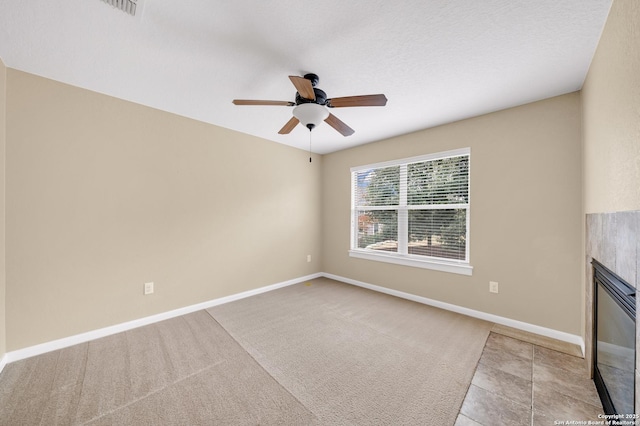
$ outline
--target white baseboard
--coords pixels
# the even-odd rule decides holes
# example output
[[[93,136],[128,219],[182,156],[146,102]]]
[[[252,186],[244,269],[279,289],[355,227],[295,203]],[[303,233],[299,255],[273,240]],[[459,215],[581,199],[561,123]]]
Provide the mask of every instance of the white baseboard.
[[[584,340],[579,336],[523,322],[427,298],[347,278],[327,273],[317,273],[305,276],[255,289],[181,308],[131,321],[44,343],[8,352],[0,359],[0,373],[6,364],[60,349],[111,335],[208,308],[270,291],[320,277],[324,277],[413,301],[499,324],[574,344],[579,345],[584,355]]]
[[[328,278],[387,294],[461,314],[514,328],[547,337],[566,342],[580,346],[583,356],[585,351],[584,339],[580,336],[519,321],[447,303],[379,286],[343,277],[327,273],[322,273],[321,275]]]
[[[0,373],[1,373],[3,369],[8,362],[7,363],[7,358],[6,353],[5,356],[4,354],[0,360]]]
[[[0,362],[0,373],[6,364],[38,355],[111,335],[172,318],[226,303],[263,293],[312,279],[322,277],[321,272],[270,285],[201,303],[142,318],[60,339],[24,348],[6,353]]]

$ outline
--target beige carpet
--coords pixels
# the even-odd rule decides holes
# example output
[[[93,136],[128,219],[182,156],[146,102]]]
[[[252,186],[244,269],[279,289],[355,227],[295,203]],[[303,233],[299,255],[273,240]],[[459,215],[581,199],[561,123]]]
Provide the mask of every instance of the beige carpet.
[[[259,364],[324,424],[372,424],[453,425],[466,393],[492,324],[453,313],[326,279],[318,279],[306,284],[300,284],[209,309],[214,318],[257,360]]]
[[[315,417],[269,375],[204,311],[194,313],[7,365],[0,376],[0,425],[61,425],[80,424],[103,425],[194,425],[316,424]]]
[[[90,424],[95,425],[237,425],[262,424],[303,425],[322,424],[339,425],[386,424],[453,425],[492,324],[326,279],[317,279],[308,285],[300,284],[245,299],[7,365],[0,375],[0,425],[21,425]]]

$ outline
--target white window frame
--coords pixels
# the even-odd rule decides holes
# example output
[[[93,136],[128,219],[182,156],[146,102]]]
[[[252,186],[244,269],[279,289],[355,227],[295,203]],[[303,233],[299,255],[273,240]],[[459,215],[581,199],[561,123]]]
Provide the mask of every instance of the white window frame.
[[[465,155],[470,157],[471,151],[469,147],[454,150],[383,162],[359,166],[351,168],[351,196],[350,257],[397,264],[471,276],[473,268],[470,264],[470,217],[471,171],[471,161],[469,161],[469,204],[446,205],[435,207],[444,209],[461,208],[466,208],[466,260],[450,260],[409,254],[407,250],[408,228],[408,212],[413,206],[407,206],[406,176],[408,164]],[[390,167],[393,166],[400,166],[400,202],[397,209],[398,213],[398,252],[377,251],[358,248],[358,207],[355,203],[356,172],[370,169]]]

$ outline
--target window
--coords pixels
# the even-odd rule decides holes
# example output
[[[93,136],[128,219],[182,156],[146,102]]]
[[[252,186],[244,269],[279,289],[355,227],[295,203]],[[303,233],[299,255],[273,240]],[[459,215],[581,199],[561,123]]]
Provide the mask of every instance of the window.
[[[469,189],[470,148],[352,168],[352,187],[351,256],[470,275],[473,268],[469,265]]]

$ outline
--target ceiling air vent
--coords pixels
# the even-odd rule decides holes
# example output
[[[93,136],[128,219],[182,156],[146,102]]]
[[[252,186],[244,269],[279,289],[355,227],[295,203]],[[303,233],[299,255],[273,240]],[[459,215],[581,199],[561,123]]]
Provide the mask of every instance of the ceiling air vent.
[[[104,2],[133,16],[136,16],[136,13],[140,14],[141,12],[142,4],[143,0],[101,0]]]

